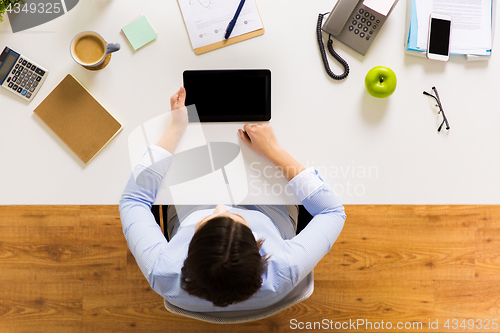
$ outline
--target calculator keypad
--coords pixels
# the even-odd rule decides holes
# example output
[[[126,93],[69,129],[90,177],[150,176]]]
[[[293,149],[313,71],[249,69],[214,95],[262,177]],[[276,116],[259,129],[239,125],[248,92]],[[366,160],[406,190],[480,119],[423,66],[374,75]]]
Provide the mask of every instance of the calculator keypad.
[[[29,99],[33,96],[38,92],[39,86],[46,73],[47,72],[36,65],[31,61],[21,56],[16,64],[13,68],[7,79],[5,87],[10,88],[14,92],[24,98]]]
[[[348,30],[356,35],[369,41],[372,37],[378,27],[380,20],[376,18],[373,14],[366,10],[361,8],[355,13],[351,20],[351,24],[348,29]]]

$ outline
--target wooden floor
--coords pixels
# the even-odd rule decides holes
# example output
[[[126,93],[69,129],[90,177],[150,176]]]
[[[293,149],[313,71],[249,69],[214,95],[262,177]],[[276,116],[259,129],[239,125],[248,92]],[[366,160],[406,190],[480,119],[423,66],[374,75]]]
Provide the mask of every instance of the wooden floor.
[[[242,325],[216,325],[199,322],[170,314],[164,309],[161,297],[151,290],[127,248],[116,206],[0,206],[0,333],[45,332],[295,332],[308,327],[321,331],[335,331],[335,325],[345,325],[341,332],[443,332],[477,332],[482,324],[485,332],[500,332],[500,206],[346,206],[347,221],[340,237],[332,250],[315,269],[315,292],[309,299],[268,319]],[[365,322],[356,329],[351,324]],[[450,330],[444,327],[448,318]]]

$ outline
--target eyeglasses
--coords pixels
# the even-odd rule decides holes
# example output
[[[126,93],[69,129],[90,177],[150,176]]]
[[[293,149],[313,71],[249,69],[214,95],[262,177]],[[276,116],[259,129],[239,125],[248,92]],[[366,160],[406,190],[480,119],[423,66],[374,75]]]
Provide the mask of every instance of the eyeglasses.
[[[441,113],[443,116],[443,120],[439,127],[438,127],[437,131],[440,132],[444,124],[446,124],[446,130],[449,130],[450,128],[448,121],[446,117],[436,88],[434,87],[432,87],[432,89],[435,94],[435,96],[425,91],[424,90],[423,94],[431,97],[435,99],[437,103],[436,107],[439,107],[439,111],[438,114]]]

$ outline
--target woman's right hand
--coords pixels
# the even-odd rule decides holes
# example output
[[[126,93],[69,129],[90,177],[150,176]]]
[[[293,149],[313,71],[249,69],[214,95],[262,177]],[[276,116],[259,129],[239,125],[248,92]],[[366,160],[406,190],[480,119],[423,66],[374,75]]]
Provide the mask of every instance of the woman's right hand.
[[[242,140],[254,151],[258,154],[272,161],[272,157],[275,157],[275,155],[280,153],[283,149],[278,142],[274,132],[271,126],[266,124],[262,124],[252,125],[246,124],[244,126],[244,130],[239,129],[238,131]]]
[[[291,156],[278,142],[271,126],[266,124],[250,125],[244,125],[244,130],[239,129],[238,131],[242,140],[254,151],[261,156],[265,157],[276,166],[278,167],[283,174],[289,181],[306,169],[306,168]]]

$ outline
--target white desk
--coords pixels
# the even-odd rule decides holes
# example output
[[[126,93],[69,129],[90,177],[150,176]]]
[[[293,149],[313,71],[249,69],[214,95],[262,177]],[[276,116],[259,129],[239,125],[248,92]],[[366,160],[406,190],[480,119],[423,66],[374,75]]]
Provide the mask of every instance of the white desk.
[[[7,45],[31,58],[50,71],[46,82],[34,100],[29,105],[4,89],[0,89],[0,153],[1,159],[0,204],[117,204],[131,171],[128,142],[130,133],[143,123],[169,110],[169,98],[182,84],[182,71],[187,69],[242,68],[269,68],[272,72],[272,125],[281,144],[303,164],[318,167],[326,181],[346,204],[500,204],[500,160],[497,147],[500,142],[500,115],[498,105],[499,46],[495,41],[493,57],[487,62],[467,63],[463,57],[453,57],[447,64],[405,55],[403,45],[405,26],[405,0],[399,2],[365,57],[336,42],[333,47],[350,63],[351,73],[344,82],[334,82],[325,74],[316,42],[315,29],[318,13],[330,11],[336,1],[256,0],[267,32],[263,36],[199,56],[194,54],[176,1],[86,0],[79,3],[76,8],[60,18],[24,32],[12,34],[6,20],[0,27],[1,46]],[[124,126],[124,130],[86,166],[31,112],[68,73],[74,74]],[[121,42],[122,50],[113,55],[110,65],[100,72],[86,71],[70,58],[69,44],[73,36],[84,29],[100,32],[110,42]],[[370,68],[378,65],[390,67],[398,75],[398,86],[394,95],[386,99],[375,99],[366,92],[363,79]],[[158,31],[159,38],[136,53],[118,30],[142,12]],[[441,120],[432,107],[432,100],[421,92],[432,87],[437,86],[451,126],[449,133],[438,134],[436,130]],[[208,140],[222,139],[237,142],[236,131],[242,124],[206,124]],[[245,146],[241,148],[247,169],[255,161],[265,163]],[[278,197],[271,197],[267,203],[284,201]],[[331,61],[334,71],[341,70]]]

